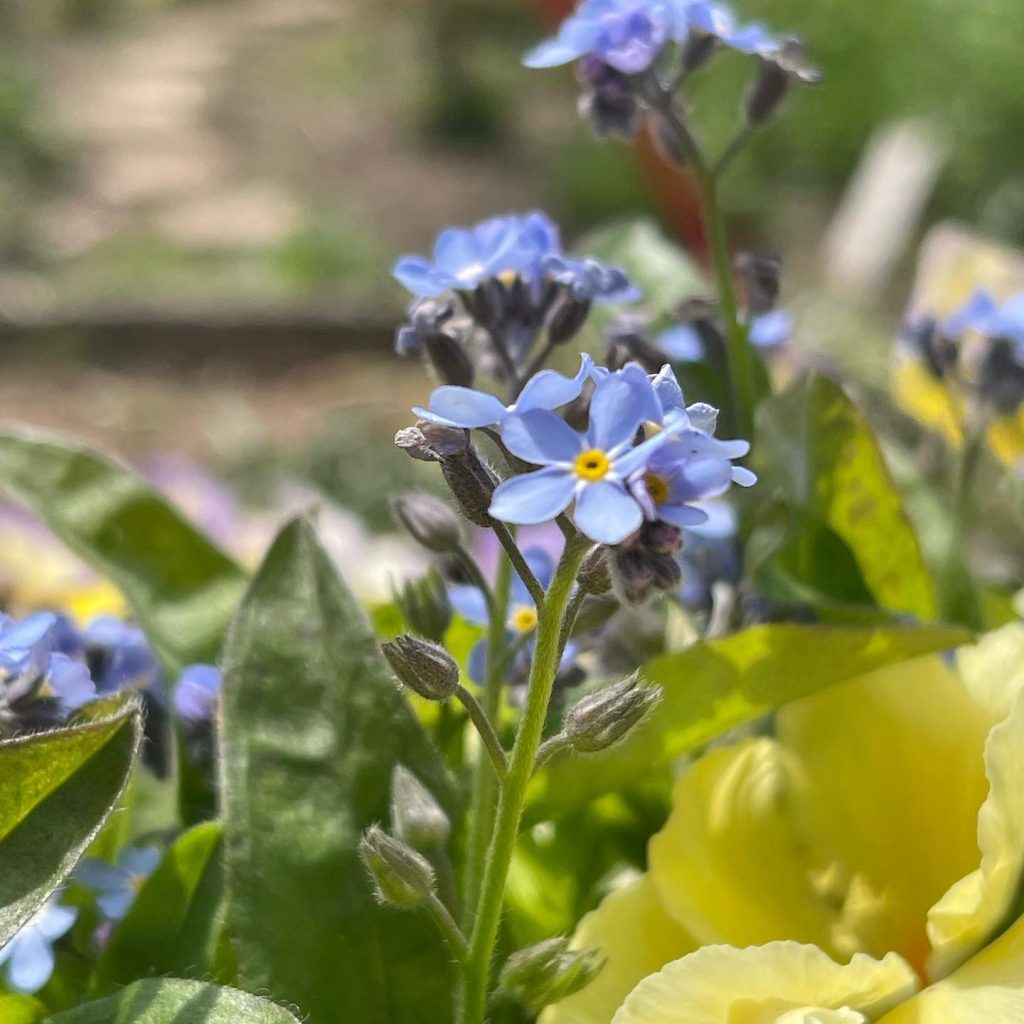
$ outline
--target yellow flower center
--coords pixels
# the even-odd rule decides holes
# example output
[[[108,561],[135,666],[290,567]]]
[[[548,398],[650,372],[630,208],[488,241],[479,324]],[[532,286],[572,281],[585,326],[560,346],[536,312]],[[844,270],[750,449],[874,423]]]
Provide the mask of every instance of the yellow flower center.
[[[538,614],[535,608],[527,606],[521,606],[513,612],[510,621],[512,628],[516,631],[524,634],[530,632],[537,627],[538,619]]]
[[[518,276],[517,270],[508,269],[497,273],[497,279],[507,287],[511,288],[514,284]]]
[[[663,504],[667,499],[669,495],[669,486],[664,478],[652,472],[647,472],[644,478],[646,489],[652,501],[657,505]]]
[[[603,479],[609,471],[611,466],[609,459],[603,451],[595,449],[582,452],[575,460],[575,471],[577,476],[585,480],[594,481]]]

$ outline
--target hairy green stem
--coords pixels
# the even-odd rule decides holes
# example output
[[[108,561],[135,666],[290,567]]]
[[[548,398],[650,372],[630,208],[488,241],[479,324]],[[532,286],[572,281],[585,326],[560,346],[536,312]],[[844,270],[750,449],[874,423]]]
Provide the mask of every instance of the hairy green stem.
[[[465,937],[454,919],[437,894],[431,893],[423,906],[429,913],[451,953],[460,963],[464,963],[468,953],[468,947]]]
[[[464,687],[460,685],[456,687],[455,695],[465,708],[480,738],[493,765],[497,778],[502,781],[507,771],[507,757],[491,721],[483,707],[474,695]]]
[[[492,964],[499,928],[508,873],[522,817],[528,783],[533,772],[558,667],[560,638],[563,620],[581,563],[589,545],[578,542],[567,546],[548,591],[540,618],[526,703],[509,764],[509,770],[500,794],[494,831],[488,851],[477,913],[471,935],[469,952],[462,975],[457,1021],[461,1024],[484,1024]]]
[[[482,755],[474,764],[469,811],[469,829],[464,870],[463,905],[463,919],[468,927],[476,907],[483,875],[484,863],[493,825],[497,788],[493,772]],[[501,709],[502,685],[505,669],[504,651],[512,568],[508,558],[500,558],[494,590],[494,602],[490,615],[487,640],[486,674],[483,697],[483,708],[490,723],[497,721]]]
[[[534,602],[539,612],[543,605],[544,599],[544,591],[527,562],[510,530],[502,523],[496,521],[493,529],[506,554]]]

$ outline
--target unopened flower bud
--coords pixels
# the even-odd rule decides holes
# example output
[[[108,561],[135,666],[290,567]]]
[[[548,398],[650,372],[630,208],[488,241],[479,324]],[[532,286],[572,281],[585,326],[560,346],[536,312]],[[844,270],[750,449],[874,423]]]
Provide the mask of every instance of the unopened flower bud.
[[[452,657],[439,644],[404,634],[382,644],[382,650],[392,669],[402,684],[425,699],[436,701],[445,701],[453,695],[459,683],[459,669]]]
[[[581,990],[593,980],[605,964],[597,949],[569,950],[569,940],[564,937],[554,937],[513,953],[506,962],[500,974],[499,988],[535,1013]]]
[[[597,134],[606,138],[621,138],[629,141],[633,139],[643,119],[643,111],[636,96],[629,76],[614,68],[593,54],[584,57],[578,64],[578,78],[583,88],[578,107],[580,115],[590,120]]]
[[[589,316],[592,303],[585,299],[578,299],[567,293],[555,309],[548,323],[548,338],[551,344],[557,345],[566,343],[577,334],[586,322]]]
[[[682,531],[679,527],[660,520],[652,522],[647,522],[641,527],[639,542],[642,547],[651,554],[659,556],[675,554],[683,547],[683,536]]]
[[[406,622],[413,632],[434,641],[440,641],[449,627],[453,614],[446,584],[436,569],[432,569],[418,580],[405,580],[400,590],[393,590],[393,598]]]
[[[413,909],[422,905],[434,892],[435,880],[433,869],[427,860],[404,843],[390,836],[377,825],[373,825],[363,834],[358,847],[359,855],[374,884],[376,898],[382,903],[405,909]]]
[[[428,550],[437,554],[445,554],[456,550],[461,542],[461,532],[458,518],[445,502],[429,494],[417,492],[399,497],[392,502],[392,512],[400,523],[417,542]]]
[[[577,583],[581,591],[593,595],[599,595],[607,593],[612,587],[611,573],[609,569],[606,550],[602,545],[593,549],[584,559],[577,577]]]
[[[442,459],[442,472],[462,512],[471,523],[488,529],[494,523],[489,514],[491,499],[498,482],[494,475],[480,459],[474,450],[468,448]]]
[[[652,594],[655,588],[656,573],[647,554],[641,550],[620,547],[615,549],[611,562],[613,584],[616,591],[627,604],[638,605],[646,601]]]
[[[651,565],[654,576],[654,586],[656,590],[668,593],[672,593],[678,590],[682,583],[682,569],[677,560],[669,554],[664,555],[651,555]]]
[[[473,384],[475,373],[473,363],[461,343],[447,333],[439,332],[424,339],[423,346],[430,364],[437,376],[443,384],[456,386],[469,387]]]
[[[746,100],[746,117],[749,124],[755,126],[762,124],[776,112],[788,93],[793,82],[812,84],[820,82],[820,72],[806,62],[803,45],[798,39],[792,38],[784,41],[780,49],[761,58],[759,71],[748,93]]]
[[[563,724],[563,733],[579,752],[595,752],[611,746],[620,740],[650,712],[661,699],[660,687],[639,687],[639,675],[635,673],[629,677],[582,699],[566,712]]]
[[[394,439],[395,445],[405,451],[414,460],[427,462],[440,462],[443,458],[463,450],[467,447],[465,432],[461,429],[444,427],[421,420],[416,426],[402,429],[397,432]]]
[[[404,765],[397,765],[393,773],[391,784],[391,803],[392,825],[397,838],[419,851],[426,852],[443,848],[450,836],[450,822],[446,813],[428,789]]]
[[[684,70],[688,73],[694,72],[704,66],[717,51],[719,44],[719,38],[712,33],[690,30],[682,54],[682,62]]]
[[[772,254],[756,254],[742,251],[736,256],[734,263],[739,285],[743,295],[743,302],[748,314],[754,316],[760,316],[771,312],[775,307],[779,297],[782,262],[779,256]]]

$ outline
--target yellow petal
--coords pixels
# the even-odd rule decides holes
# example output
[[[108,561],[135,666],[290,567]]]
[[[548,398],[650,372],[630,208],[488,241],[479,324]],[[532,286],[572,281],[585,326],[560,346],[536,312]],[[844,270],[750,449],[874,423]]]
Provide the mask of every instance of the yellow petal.
[[[977,834],[981,855],[980,867],[953,885],[928,914],[928,933],[933,950],[929,966],[929,977],[941,978],[966,960],[981,947],[1006,918],[1016,900],[1024,869],[1024,696],[1020,691],[1006,719],[991,729],[985,748],[985,766],[990,786],[989,793],[979,813]]]
[[[833,891],[840,913],[831,942],[844,956],[858,949],[880,956],[895,950],[923,972],[928,952],[925,924],[928,911],[953,883],[977,867],[976,821],[987,790],[982,757],[992,717],[972,699],[961,681],[939,657],[927,657],[887,668],[788,706],[778,716],[779,741],[801,766],[792,803],[817,863],[841,883]]]
[[[1021,919],[1005,934],[944,980],[932,986],[885,1016],[878,1024],[1020,1024],[1024,1019],[1024,919]]]
[[[917,987],[914,972],[897,954],[890,954],[880,961],[859,953],[846,965],[836,963],[817,947],[790,942],[776,942],[740,950],[729,946],[707,946],[673,963],[638,984],[613,1019],[613,1024],[794,1024],[866,1022],[911,996]]]
[[[783,750],[771,740],[760,739],[713,751],[691,766],[676,784],[671,817],[649,844],[651,876],[667,911],[702,943],[723,942],[738,946],[755,945],[782,937],[821,944],[829,937],[830,909],[816,892],[801,837],[795,827],[788,793],[792,777]]]
[[[543,1012],[539,1024],[609,1024],[617,1008],[640,980],[696,948],[697,943],[664,912],[648,876],[643,876],[610,894],[597,909],[584,916],[571,942],[574,948],[597,947],[607,959],[603,969],[594,981],[583,990]]]
[[[1024,624],[1013,622],[982,636],[976,644],[958,649],[956,653],[956,669],[969,693],[980,704],[989,710],[994,724],[1007,716],[1019,692],[1024,686]]]

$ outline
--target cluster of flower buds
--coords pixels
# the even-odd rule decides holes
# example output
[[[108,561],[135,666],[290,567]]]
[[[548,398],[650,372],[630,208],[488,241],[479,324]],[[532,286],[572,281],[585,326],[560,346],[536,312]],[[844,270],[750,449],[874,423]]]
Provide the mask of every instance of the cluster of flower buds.
[[[1024,291],[1001,303],[986,291],[978,290],[961,308],[945,319],[925,315],[908,324],[904,331],[904,352],[919,360],[934,378],[962,389],[967,396],[981,406],[997,414],[1013,413],[1024,401]]]
[[[480,371],[517,389],[537,357],[533,351],[543,335],[548,350],[571,340],[586,323],[593,303],[633,301],[639,294],[622,271],[593,260],[569,259],[563,252],[557,226],[541,211],[491,218],[468,228],[449,228],[438,237],[431,256],[405,256],[396,263],[394,276],[416,297],[407,322],[398,332],[395,346],[401,355],[422,351],[442,383],[469,387]]]
[[[656,135],[661,135],[663,107],[680,83],[710,62],[716,53],[729,49],[758,61],[744,106],[745,121],[751,128],[766,122],[778,109],[794,83],[817,83],[820,73],[806,62],[800,40],[777,37],[758,24],[740,24],[726,4],[709,0],[582,0],[554,37],[540,44],[523,59],[527,67],[546,68],[578,61],[582,89],[581,112],[591,120],[599,135],[632,138],[648,113],[654,114]],[[674,156],[685,160],[685,153],[675,151],[670,140],[668,148]]]

